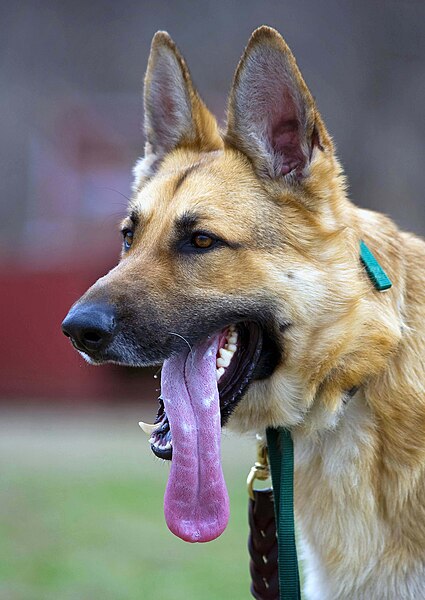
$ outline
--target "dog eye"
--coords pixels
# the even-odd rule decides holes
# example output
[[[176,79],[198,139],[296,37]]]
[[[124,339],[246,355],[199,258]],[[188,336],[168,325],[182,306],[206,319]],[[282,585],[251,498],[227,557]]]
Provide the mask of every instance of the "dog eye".
[[[123,229],[122,232],[123,237],[124,241],[124,247],[125,251],[129,250],[133,242],[133,233],[131,230],[127,229]]]
[[[178,248],[181,253],[186,254],[202,254],[223,246],[227,245],[225,241],[216,237],[208,232],[202,231],[196,231],[189,237],[179,243]]]
[[[214,244],[217,240],[206,234],[202,233],[196,233],[192,236],[191,243],[193,247],[200,249],[207,249],[213,246]]]

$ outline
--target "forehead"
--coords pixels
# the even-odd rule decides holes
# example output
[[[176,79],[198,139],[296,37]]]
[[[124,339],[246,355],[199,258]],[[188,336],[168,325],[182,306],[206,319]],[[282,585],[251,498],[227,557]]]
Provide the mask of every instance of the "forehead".
[[[130,210],[145,222],[160,219],[165,222],[176,219],[186,213],[195,213],[211,219],[241,218],[239,201],[243,198],[245,209],[254,208],[259,195],[263,192],[248,163],[231,151],[218,151],[202,155],[198,154],[180,153],[166,158],[157,174],[140,190],[136,193],[130,205]]]

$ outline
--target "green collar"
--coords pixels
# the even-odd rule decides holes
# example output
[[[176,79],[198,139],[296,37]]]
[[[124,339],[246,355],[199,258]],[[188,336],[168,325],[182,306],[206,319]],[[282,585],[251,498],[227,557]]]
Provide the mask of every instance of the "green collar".
[[[384,291],[392,287],[392,283],[388,276],[364,241],[360,240],[360,259],[364,266],[367,274],[375,287],[378,291]]]

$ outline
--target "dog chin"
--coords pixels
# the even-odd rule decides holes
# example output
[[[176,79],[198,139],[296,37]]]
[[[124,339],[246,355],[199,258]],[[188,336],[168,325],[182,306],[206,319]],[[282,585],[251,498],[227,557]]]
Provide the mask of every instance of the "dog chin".
[[[102,362],[98,362],[96,361],[86,353],[80,350],[78,350],[79,354],[82,356],[85,361],[91,365],[98,365],[102,364]]]
[[[95,358],[84,352],[80,350],[78,350],[79,353],[88,364],[96,366],[99,366],[107,364],[116,364],[122,366],[135,366],[133,367],[145,366],[138,363],[136,364],[132,361],[130,362],[126,360],[122,360],[118,358],[112,358],[107,356],[97,357]]]
[[[119,349],[115,348],[107,349],[101,354],[97,354],[94,356],[89,355],[89,354],[78,349],[79,354],[83,357],[85,361],[91,365],[98,366],[108,364],[115,364],[120,366],[137,368],[148,367],[156,367],[161,365],[163,361],[157,361],[148,360],[143,357],[138,356],[138,352],[131,348],[123,347]]]

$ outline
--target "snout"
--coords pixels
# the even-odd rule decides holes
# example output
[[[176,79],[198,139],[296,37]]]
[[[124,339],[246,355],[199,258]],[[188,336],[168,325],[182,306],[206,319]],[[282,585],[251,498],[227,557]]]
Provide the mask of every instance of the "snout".
[[[116,328],[116,319],[114,307],[106,303],[84,303],[73,306],[62,323],[62,330],[65,335],[70,338],[75,348],[90,355],[95,354],[106,348],[113,336]]]

